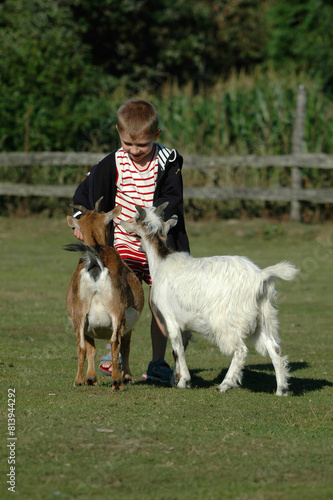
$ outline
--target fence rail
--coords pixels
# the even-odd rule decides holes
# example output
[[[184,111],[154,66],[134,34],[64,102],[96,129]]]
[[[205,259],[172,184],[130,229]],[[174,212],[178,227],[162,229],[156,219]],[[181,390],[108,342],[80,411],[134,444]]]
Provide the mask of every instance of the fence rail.
[[[261,168],[269,166],[280,168],[290,167],[307,168],[333,169],[333,155],[318,153],[311,153],[301,154],[278,155],[253,155],[231,156],[214,156],[214,157],[194,155],[184,155],[184,168],[189,169],[200,169],[226,167],[242,167]],[[103,159],[107,153],[71,152],[0,152],[0,168],[5,167],[51,166],[64,166],[68,165],[79,166],[93,166]]]
[[[184,188],[184,198],[224,200],[234,199],[291,202],[291,220],[300,220],[300,201],[306,201],[316,203],[333,203],[333,189],[301,189],[302,168],[333,169],[333,155],[320,153],[316,154],[302,154],[304,138],[304,127],[306,96],[304,87],[300,86],[298,90],[296,110],[292,141],[292,154],[288,155],[270,156],[246,155],[242,156],[214,157],[190,155],[184,156],[184,170],[197,169],[207,170],[225,167],[248,167],[257,169],[269,166],[279,168],[292,167],[291,188],[276,188],[208,187]],[[66,165],[83,166],[92,166],[98,163],[105,155],[100,153],[54,152],[15,152],[9,153],[1,152],[0,157],[0,174],[3,167],[53,166],[61,167]],[[57,197],[72,198],[76,186],[72,185],[36,185],[5,183],[0,183],[0,195]]]
[[[267,156],[246,155],[242,156],[218,157],[196,156],[192,155],[184,156],[184,170],[195,169],[209,170],[227,166],[234,167],[249,167],[257,169],[269,166],[280,168],[290,167],[295,168],[308,168],[333,169],[333,155],[319,154],[295,154],[293,155]],[[333,203],[333,189],[328,189],[276,188],[260,188],[224,187],[200,187],[194,188],[184,187],[184,199],[194,198],[201,199],[228,200],[232,199],[280,201],[289,202],[295,200],[317,203]],[[86,153],[74,153],[52,152],[28,153],[0,153],[0,173],[2,167],[45,166],[49,165],[62,167],[67,165],[92,166],[101,160],[106,154]],[[60,197],[71,198],[76,188],[76,185],[37,185],[0,183],[0,195]]]

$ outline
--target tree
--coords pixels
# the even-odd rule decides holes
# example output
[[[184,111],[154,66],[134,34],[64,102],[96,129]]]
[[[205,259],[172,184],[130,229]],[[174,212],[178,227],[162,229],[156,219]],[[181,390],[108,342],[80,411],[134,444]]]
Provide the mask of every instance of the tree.
[[[333,6],[331,0],[307,0],[290,2],[286,0],[274,1],[268,13],[267,19],[269,28],[270,37],[267,44],[267,57],[273,60],[278,66],[285,65],[288,61],[293,63],[297,69],[309,72],[310,76],[320,76],[323,82],[324,90],[333,97],[333,48],[331,38],[333,19]]]
[[[72,12],[66,5],[50,0],[7,0],[0,5],[0,41],[2,49],[0,65],[1,98],[0,103],[1,119],[1,148],[5,150],[40,149],[49,150],[62,149],[66,147],[66,139],[75,129],[83,118],[87,113],[81,105],[82,101],[97,98],[101,86],[96,84],[96,78],[101,72],[96,68],[91,68],[89,47],[81,42],[81,34],[73,21]]]
[[[211,83],[221,75],[226,76],[233,68],[250,67],[262,60],[262,49],[265,38],[264,27],[264,11],[263,7],[267,2],[260,0],[229,0],[225,1],[197,0],[193,3],[186,0],[124,0],[76,0],[73,7],[75,19],[82,30],[84,42],[91,46],[94,64],[102,67],[104,71],[126,81],[133,89],[147,85],[153,88],[158,86],[166,77],[176,77],[182,83],[189,81]]]

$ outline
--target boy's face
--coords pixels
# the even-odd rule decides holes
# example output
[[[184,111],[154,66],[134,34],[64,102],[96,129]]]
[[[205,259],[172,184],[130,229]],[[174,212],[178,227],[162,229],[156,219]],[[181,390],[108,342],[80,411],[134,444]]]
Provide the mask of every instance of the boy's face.
[[[160,135],[161,130],[159,128],[155,135],[151,136],[152,135],[146,133],[140,134],[134,139],[131,138],[131,136],[125,133],[119,134],[120,139],[122,147],[134,162],[139,163],[139,162],[143,163],[150,159],[150,155],[152,151],[154,143]]]

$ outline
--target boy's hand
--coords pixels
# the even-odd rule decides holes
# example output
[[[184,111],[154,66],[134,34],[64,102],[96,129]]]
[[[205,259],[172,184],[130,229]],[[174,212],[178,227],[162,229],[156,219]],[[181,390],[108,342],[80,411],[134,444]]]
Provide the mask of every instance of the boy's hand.
[[[74,236],[81,241],[84,241],[83,235],[82,235],[81,231],[76,228],[74,228]]]
[[[134,216],[133,218],[126,219],[126,221],[121,221],[119,221],[120,225],[124,231],[125,230],[129,235],[134,236],[136,236],[136,234],[135,232],[131,232],[128,228],[127,230],[123,224],[123,222],[126,224],[127,223],[132,224],[136,224]],[[115,224],[119,224],[118,223],[115,219],[114,222]]]

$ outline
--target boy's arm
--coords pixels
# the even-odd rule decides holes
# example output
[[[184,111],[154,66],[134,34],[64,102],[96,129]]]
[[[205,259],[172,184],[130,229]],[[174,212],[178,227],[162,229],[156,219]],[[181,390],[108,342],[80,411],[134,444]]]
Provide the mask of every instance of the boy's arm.
[[[88,175],[84,181],[78,186],[73,196],[73,205],[81,205],[88,209],[89,209],[89,186],[90,180]],[[76,238],[81,241],[85,241],[84,240],[82,233],[79,229],[75,228],[73,233]],[[80,218],[81,212],[74,208],[73,215],[76,218]]]
[[[179,154],[175,161],[168,164],[165,173],[164,177],[154,199],[154,206],[158,206],[167,201],[169,203],[164,212],[164,219],[166,220],[175,214],[183,216],[183,183],[181,169],[182,169],[183,159]]]
[[[185,227],[183,199],[183,183],[181,171],[183,162],[183,158],[178,154],[175,160],[166,165],[166,170],[160,184],[155,191],[154,206],[158,206],[167,201],[169,203],[164,212],[164,220],[168,220],[174,214],[178,216],[178,221],[176,226],[169,231],[167,238],[167,245],[171,248],[178,251],[190,251],[189,243]]]
[[[114,207],[109,208],[109,202],[110,192],[114,183],[115,169],[115,163],[114,154],[112,153],[106,157],[98,164],[93,167],[87,175],[83,182],[77,187],[73,197],[73,205],[81,205],[90,210],[94,209],[96,201],[103,195],[103,199],[101,209],[105,211],[113,209]]]
[[[88,209],[91,209],[89,199],[89,195],[90,175],[86,177],[86,178],[77,188],[74,194],[73,199],[73,204],[76,205],[81,205]]]
[[[81,205],[90,210],[94,209],[96,201],[102,197],[103,197],[102,201],[100,205],[100,209],[106,212],[112,210],[114,207],[116,192],[116,176],[117,174],[115,158],[115,153],[113,152],[103,159],[99,164],[95,165],[85,179],[77,188],[73,197],[73,205]],[[110,237],[110,244],[113,244],[113,225],[112,225]],[[81,213],[77,209],[74,212],[74,217],[80,217]],[[82,234],[73,234],[80,239],[81,239]]]

